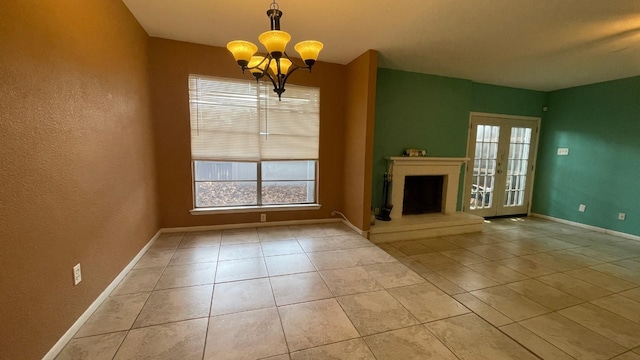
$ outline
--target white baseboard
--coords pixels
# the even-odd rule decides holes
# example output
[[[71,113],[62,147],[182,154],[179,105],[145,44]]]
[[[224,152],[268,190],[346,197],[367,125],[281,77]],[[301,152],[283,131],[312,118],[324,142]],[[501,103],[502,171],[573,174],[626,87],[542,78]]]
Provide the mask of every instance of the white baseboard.
[[[243,223],[235,224],[208,225],[204,226],[178,227],[160,229],[160,233],[188,232],[199,231],[233,229],[242,228],[259,227],[282,226],[299,225],[318,224],[340,222],[340,219],[334,218],[327,219],[319,219],[297,220],[266,222]]]
[[[567,220],[563,219],[535,213],[531,213],[530,216],[536,217],[556,222],[574,226],[585,229],[617,236],[632,240],[640,241],[640,236],[638,236],[631,234],[615,231],[608,229],[594,226],[580,223]]]
[[[144,254],[150,248],[160,235],[162,231],[158,231],[151,239],[119,274],[96,299],[56,343],[43,358],[43,360],[54,360],[60,352],[73,337],[75,334],[117,286],[120,282],[135,265]]]
[[[369,231],[364,231],[360,229],[347,220],[346,219],[342,219],[342,223],[356,232],[360,235],[368,239]]]

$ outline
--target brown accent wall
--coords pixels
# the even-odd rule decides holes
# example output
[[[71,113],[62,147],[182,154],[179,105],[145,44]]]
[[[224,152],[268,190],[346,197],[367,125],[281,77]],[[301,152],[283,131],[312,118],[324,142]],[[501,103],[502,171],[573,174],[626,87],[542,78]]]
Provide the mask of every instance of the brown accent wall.
[[[260,222],[260,213],[201,215],[191,215],[189,210],[193,209],[192,179],[190,145],[190,128],[188,98],[188,75],[193,74],[248,79],[252,79],[248,73],[243,74],[231,55],[225,48],[200,45],[151,37],[150,48],[151,85],[157,160],[160,209],[162,227],[176,227]],[[345,81],[347,66],[320,62],[314,66],[312,73],[297,71],[287,83],[320,87],[320,138],[319,161],[319,202],[322,206],[321,210],[268,212],[267,221],[275,221],[328,218],[332,210],[340,209],[342,202],[345,108],[347,99]]]
[[[66,0],[22,0],[18,1],[0,1],[0,325],[0,359],[41,359],[158,230],[154,160],[147,71],[147,51],[148,37],[121,1],[107,0],[76,1]],[[72,285],[72,267],[79,261],[82,265],[83,281],[77,286]]]
[[[344,213],[351,223],[360,229],[366,231],[370,229],[371,199],[372,183],[371,185],[374,124],[375,114],[375,102],[378,54],[375,50],[369,50],[347,65],[347,107],[345,127],[345,156],[343,181],[344,195],[343,203]]]

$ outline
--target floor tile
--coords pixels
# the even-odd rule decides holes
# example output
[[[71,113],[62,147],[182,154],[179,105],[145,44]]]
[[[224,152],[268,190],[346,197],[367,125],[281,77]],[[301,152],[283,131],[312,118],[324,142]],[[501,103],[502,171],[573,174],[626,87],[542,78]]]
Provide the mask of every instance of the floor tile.
[[[268,272],[270,276],[275,276],[298,273],[314,271],[316,270],[314,266],[308,258],[306,254],[303,253],[299,254],[284,255],[265,257],[265,260]]]
[[[602,263],[602,261],[575,252],[568,249],[563,250],[553,251],[548,254],[561,260],[573,263],[581,267],[586,267],[591,266]]]
[[[238,228],[236,229],[225,229],[222,231],[221,242],[222,245],[226,245],[246,243],[257,242],[259,241],[258,233],[256,228]]]
[[[271,307],[275,307],[275,303],[271,286],[268,278],[257,279],[222,283],[215,285],[213,293],[213,299],[211,309],[211,316],[247,311]]]
[[[153,251],[162,249],[167,250],[175,250],[180,243],[185,233],[167,233],[159,236],[149,249]]]
[[[464,290],[471,291],[492,286],[500,285],[498,283],[466,267],[457,267],[459,268],[454,268],[438,271],[438,273]]]
[[[147,251],[139,260],[134,267],[134,269],[138,269],[158,267],[163,267],[167,265],[171,259],[175,251],[176,250],[171,249],[167,250],[164,249],[156,251]]]
[[[400,251],[404,254],[408,256],[417,255],[434,252],[435,251],[422,244],[417,241],[401,241],[399,242],[395,242],[391,243],[391,247],[392,246]]]
[[[376,243],[375,245],[377,246],[386,252],[390,255],[394,257],[396,257],[407,256],[399,250],[394,247],[389,243]]]
[[[520,257],[515,257],[496,261],[497,264],[507,267],[529,277],[535,277],[542,276],[554,273],[557,271],[545,267],[531,260]]]
[[[246,259],[223,261],[218,262],[215,282],[217,283],[265,277],[268,275],[265,263],[263,258],[254,258],[250,259]]]
[[[618,292],[630,289],[637,286],[633,283],[621,279],[595,270],[588,268],[574,270],[565,272],[566,274],[610,291],[613,292]]]
[[[422,323],[437,320],[470,312],[467,308],[433,285],[429,283],[413,285],[389,289],[388,292],[408,310],[415,317]]]
[[[110,296],[131,294],[143,292],[151,292],[160,278],[164,270],[164,267],[156,267],[154,268],[150,268],[134,269],[129,272],[118,285],[110,295]]]
[[[331,291],[336,296],[349,295],[358,293],[382,290],[383,288],[363,267],[353,267],[352,268],[348,268],[320,271],[320,274]]]
[[[455,261],[450,258],[439,253],[429,253],[420,255],[412,256],[413,259],[417,261],[428,269],[434,271],[457,267],[461,266],[461,264]]]
[[[166,267],[165,270],[155,288],[156,290],[180,287],[202,285],[209,284],[213,284],[215,276],[216,267],[216,263],[197,263],[195,264],[179,265]]]
[[[471,294],[500,312],[515,321],[518,321],[550,312],[547,308],[525,297],[503,285],[503,286],[489,288],[471,292]]]
[[[575,322],[580,324],[601,335],[629,349],[640,346],[640,325],[595,305],[588,303],[565,309],[559,311],[559,314],[566,317]]]
[[[367,247],[363,247],[348,249],[349,253],[351,257],[355,261],[357,266],[363,266],[367,265],[383,263],[396,262],[395,258],[394,258],[382,250],[377,247],[373,246],[369,246]]]
[[[128,334],[113,360],[171,360],[175,359],[196,360],[202,359],[205,341],[205,337],[207,328],[207,318],[197,319],[154,326],[131,330]]]
[[[440,359],[448,359],[453,360],[458,359],[439,340],[424,327],[420,325],[369,336],[364,338],[369,347],[373,352],[378,360],[392,360],[401,359],[405,360]]]
[[[461,247],[453,243],[447,241],[447,240],[437,237],[439,238],[430,238],[422,240],[419,240],[419,242],[434,251],[438,252],[456,249],[458,249]]]
[[[295,351],[328,344],[356,338],[360,336],[338,303],[335,299],[322,300],[278,307],[286,338],[290,351]]]
[[[295,254],[304,252],[297,240],[278,240],[274,241],[269,241],[261,243],[262,250],[265,257],[269,256],[284,255]]]
[[[419,322],[395,299],[386,291],[382,291],[337,297],[338,301],[348,316],[351,321],[362,336],[368,335],[418,324]]]
[[[323,270],[358,266],[358,262],[353,258],[351,256],[351,250],[331,250],[333,251],[310,252],[308,256],[318,270]]]
[[[564,292],[586,301],[605,296],[612,293],[609,291],[601,288],[597,286],[566,274],[564,273],[557,273],[555,274],[548,275],[537,278],[537,280]]]
[[[176,250],[175,253],[171,259],[169,265],[178,265],[198,263],[213,262],[218,261],[219,247],[215,246],[207,246],[209,247],[204,247],[184,248]]]
[[[620,293],[620,294],[635,301],[640,302],[640,287],[632,289]]]
[[[466,290],[460,287],[437,273],[433,272],[427,272],[420,275],[430,283],[434,285],[446,293],[450,295],[458,294],[466,292]]]
[[[355,339],[346,341],[295,352],[291,354],[291,360],[305,360],[328,359],[342,359],[365,360],[376,360],[376,359],[362,339]]]
[[[569,307],[583,302],[583,300],[563,292],[534,279],[530,279],[524,281],[507,284],[507,287],[532,300],[552,310],[557,310]]]
[[[370,265],[363,267],[379,284],[386,288],[390,288],[416,284],[425,282],[424,278],[419,275],[401,263],[396,261],[397,262],[392,262]]]
[[[291,360],[291,359],[288,353],[286,354],[278,355],[270,357],[261,358],[258,360]]]
[[[528,277],[522,274],[507,267],[498,264],[494,262],[485,262],[487,263],[474,264],[467,267],[486,277],[500,284],[507,283],[524,280],[528,278]]]
[[[537,359],[531,353],[498,330],[474,314],[467,314],[461,316],[450,318],[429,323],[425,325],[436,337],[460,359],[485,359],[489,360],[510,359]]]
[[[590,301],[591,303],[611,312],[615,313],[630,320],[640,324],[640,302],[635,301],[620,294],[615,294]]]
[[[539,264],[547,268],[560,272],[572,270],[582,266],[572,263],[568,262],[552,256],[547,253],[540,253],[536,254],[523,256],[523,258],[530,260]]]
[[[607,274],[637,285],[640,285],[640,271],[616,265],[612,263],[607,263],[591,266],[590,268],[597,271]]]
[[[490,245],[482,245],[466,248],[470,251],[484,258],[491,260],[499,260],[514,257],[514,255],[500,250],[494,246]]]
[[[625,353],[612,358],[612,360],[640,360],[640,355],[631,351]]]
[[[404,265],[413,271],[419,274],[421,274],[425,272],[434,272],[411,257],[398,257],[396,260]]]
[[[185,234],[178,248],[206,247],[209,246],[219,246],[221,242],[221,238],[222,230],[213,230],[211,231],[192,232]]]
[[[605,262],[609,262],[618,260],[623,259],[619,256],[618,256],[599,251],[590,247],[580,247],[576,248],[572,248],[567,250],[573,252]]]
[[[277,305],[279,306],[302,302],[329,298],[333,296],[331,292],[317,272],[304,273],[281,276],[270,278],[273,291]]]
[[[222,360],[251,359],[264,358],[276,355],[284,354],[288,351],[278,313],[277,308],[262,309],[232,314],[210,317],[204,360]]]
[[[233,260],[262,257],[263,255],[260,243],[256,242],[253,243],[249,243],[226,245],[223,244],[220,248],[219,261],[229,260]]]
[[[450,258],[458,263],[463,265],[467,265],[485,262],[489,261],[488,259],[466,249],[455,249],[453,250],[443,251],[439,253]]]
[[[477,315],[481,317],[486,321],[495,326],[501,326],[512,323],[514,322],[506,316],[480,300],[474,296],[468,293],[464,293],[462,294],[458,294],[453,296],[453,298],[475,313]]]
[[[326,229],[327,225],[323,224],[313,224],[309,225],[297,225],[289,226],[290,230],[297,239],[305,238],[310,237],[323,237],[328,235]]]
[[[189,287],[155,291],[150,296],[140,313],[133,326],[135,328],[197,318],[208,317],[211,303],[213,287],[212,285]]]
[[[281,241],[290,240],[295,240],[295,237],[292,231],[286,226],[270,226],[268,227],[261,227],[257,229],[258,237],[261,242]]]
[[[500,330],[519,343],[524,346],[542,359],[565,360],[572,360],[573,358],[564,352],[517,323],[510,324],[500,327]]]
[[[133,324],[148,298],[150,293],[133,294],[108,297],[96,310],[75,335],[75,338],[126,330],[129,330]]]
[[[82,338],[74,338],[65,346],[55,359],[58,360],[112,360],[115,354],[127,334],[126,330],[121,332],[119,332],[93,336]]]

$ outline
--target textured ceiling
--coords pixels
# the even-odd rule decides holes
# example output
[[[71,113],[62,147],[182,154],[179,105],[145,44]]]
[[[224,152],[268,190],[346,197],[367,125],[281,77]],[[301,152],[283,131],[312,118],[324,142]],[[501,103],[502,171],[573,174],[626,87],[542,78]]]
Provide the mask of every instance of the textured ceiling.
[[[640,0],[399,0],[391,1],[369,0],[329,0],[309,1],[279,0],[279,5],[284,14],[281,20],[281,28],[292,35],[289,53],[295,53],[291,46],[301,40],[311,39],[323,41],[325,47],[320,54],[320,61],[346,64],[367,50],[374,49],[380,52],[379,66],[388,68],[467,79],[478,82],[536,90],[547,91],[627,77],[640,75]],[[257,43],[257,35],[269,29],[269,21],[265,13],[271,0],[123,0],[130,10],[150,36],[224,47],[229,40],[243,39]]]

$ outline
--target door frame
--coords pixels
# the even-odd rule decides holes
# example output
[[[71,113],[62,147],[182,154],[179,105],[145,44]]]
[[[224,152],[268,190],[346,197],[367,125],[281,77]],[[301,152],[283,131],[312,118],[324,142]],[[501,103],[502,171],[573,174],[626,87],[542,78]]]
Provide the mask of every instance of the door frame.
[[[532,135],[532,142],[535,138],[535,149],[531,149],[530,160],[530,164],[527,165],[531,167],[530,183],[531,189],[526,200],[527,204],[527,215],[531,215],[531,210],[535,176],[535,173],[537,169],[537,152],[539,143],[539,139],[541,127],[541,117],[536,117],[516,115],[475,112],[469,112],[469,121],[467,129],[467,140],[466,157],[470,159],[465,164],[464,177],[462,187],[462,211],[467,213],[469,206],[466,201],[468,189],[467,188],[468,181],[471,176],[469,170],[475,158],[475,153],[470,155],[470,138],[472,130],[472,120],[476,117],[485,117],[511,120],[526,121],[530,121],[535,122],[536,131]]]

